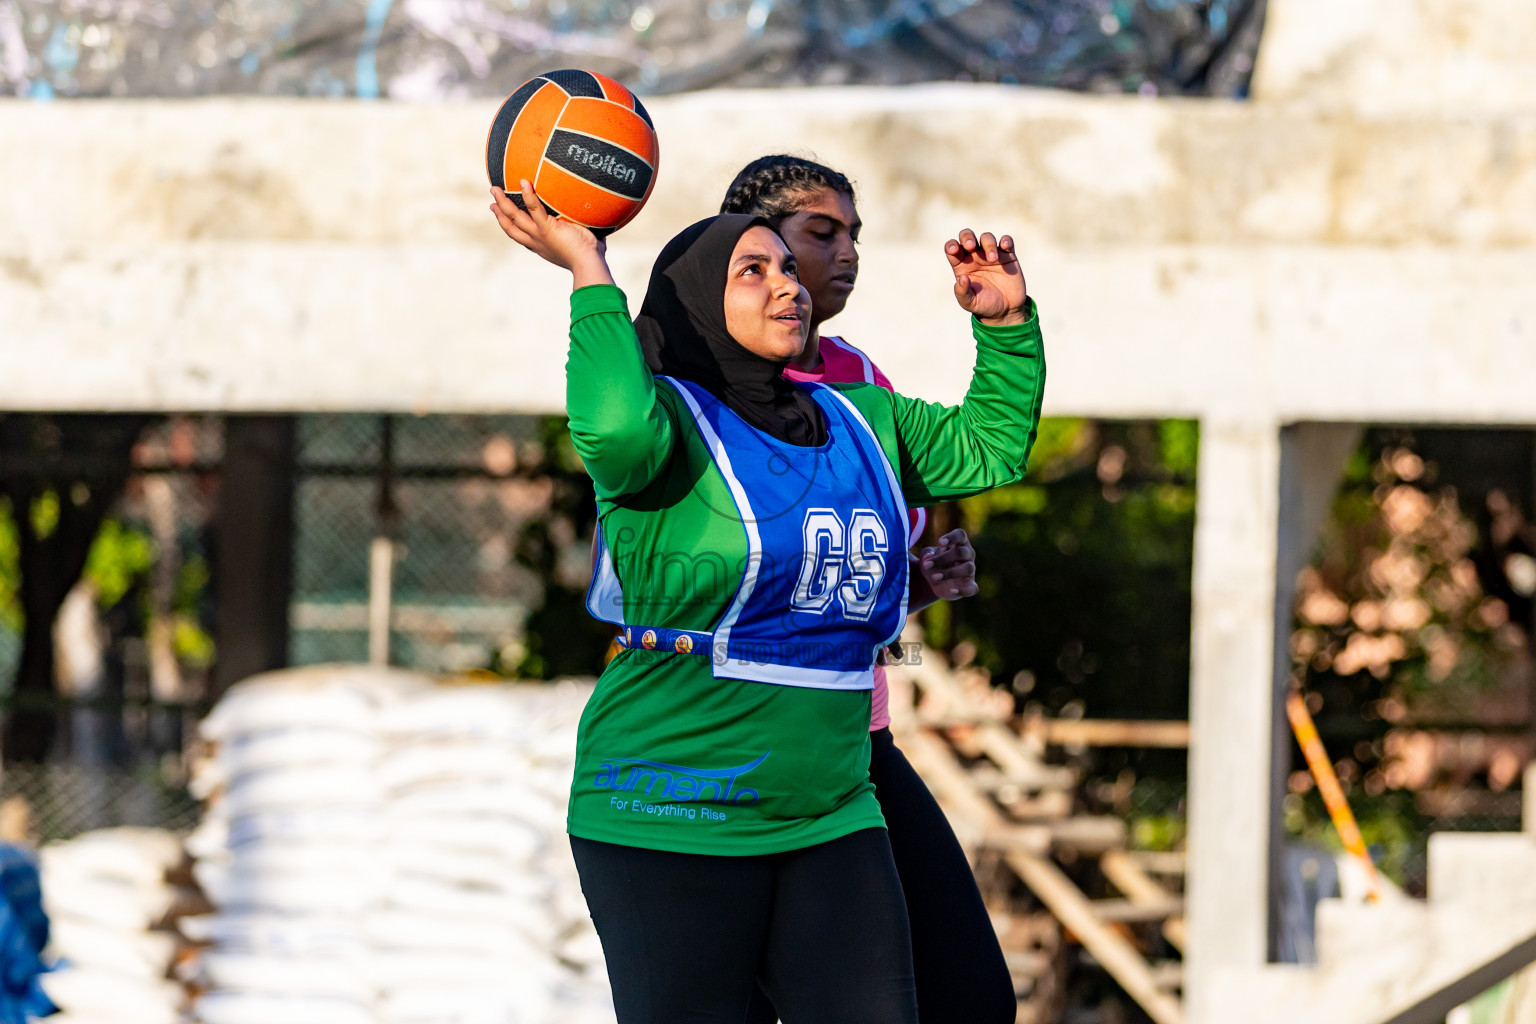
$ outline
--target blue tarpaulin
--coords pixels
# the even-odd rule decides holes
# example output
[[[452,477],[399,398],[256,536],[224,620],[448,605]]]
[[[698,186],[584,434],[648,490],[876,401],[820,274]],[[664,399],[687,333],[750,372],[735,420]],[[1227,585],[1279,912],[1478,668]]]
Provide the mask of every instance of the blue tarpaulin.
[[[42,905],[40,876],[36,861],[30,851],[16,845],[0,844],[0,1024],[21,1024],[54,1013],[56,1009],[41,989],[37,978],[46,970],[42,957],[48,939],[49,923]]]

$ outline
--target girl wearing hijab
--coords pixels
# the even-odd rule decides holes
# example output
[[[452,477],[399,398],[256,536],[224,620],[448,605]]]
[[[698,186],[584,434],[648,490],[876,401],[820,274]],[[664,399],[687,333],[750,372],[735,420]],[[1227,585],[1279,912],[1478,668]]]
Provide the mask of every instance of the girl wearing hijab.
[[[604,244],[582,227],[548,215],[525,180],[519,205],[494,188],[496,218],[508,236],[574,276],[566,401],[573,442],[596,486],[604,544],[588,605],[609,618],[621,613],[626,647],[607,666],[582,717],[568,821],[575,861],[605,951],[620,1024],[741,1023],[759,982],[786,1024],[916,1024],[917,1013],[905,906],[869,773],[872,670],[876,652],[898,635],[905,618],[907,507],[971,495],[1021,478],[1036,431],[1044,374],[1040,329],[1009,239],[964,232],[946,244],[957,301],[972,317],[978,358],[967,400],[957,408],[926,404],[871,386],[796,384],[780,373],[804,345],[812,310],[789,250],[763,219],[725,214],[693,224],[668,243],[655,263],[639,317],[633,321],[606,265]]]
[[[876,665],[872,698],[870,775],[883,814],[908,913],[918,1005],[922,1024],[1012,1024],[1018,1013],[1012,978],[969,862],[940,807],[891,736],[884,666]],[[796,156],[774,155],[756,159],[737,173],[722,202],[721,211],[767,218],[797,258],[798,278],[813,298],[806,345],[784,370],[785,377],[802,382],[864,382],[896,390],[867,354],[840,337],[819,335],[821,325],[844,310],[860,270],[857,243],[862,224],[855,203],[855,188],[846,176],[820,163]],[[974,551],[964,530],[953,530],[921,551],[921,564],[912,566],[909,612],[939,599],[951,600],[976,594]],[[745,1024],[773,1024],[778,1015],[759,998]],[[923,509],[911,510],[913,544],[923,532]]]

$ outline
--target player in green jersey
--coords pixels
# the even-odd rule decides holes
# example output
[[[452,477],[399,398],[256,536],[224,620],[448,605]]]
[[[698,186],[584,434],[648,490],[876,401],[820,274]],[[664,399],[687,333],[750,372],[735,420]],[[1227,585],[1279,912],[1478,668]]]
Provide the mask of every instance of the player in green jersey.
[[[779,519],[747,520],[726,452],[714,445],[698,401],[717,404],[716,420],[767,450],[862,457],[864,465],[884,465],[905,504],[917,506],[973,494],[1020,478],[1035,434],[1044,375],[1039,326],[1009,239],[964,232],[946,245],[958,303],[973,316],[977,368],[963,405],[933,406],[861,384],[822,389],[785,382],[779,372],[804,343],[809,298],[794,277],[794,260],[774,231],[749,218],[715,218],[689,228],[663,251],[641,312],[645,352],[607,268],[602,243],[577,226],[548,216],[524,183],[525,214],[498,192],[496,214],[508,236],[574,274],[567,396],[573,440],[593,478],[627,622],[677,645],[665,653],[636,645],[614,658],[582,718],[568,825],[588,901],[603,941],[621,1021],[740,1021],[759,978],[788,1024],[914,1021],[916,1017],[904,906],[868,773],[869,683],[843,685],[844,673],[806,662],[799,681],[791,655],[767,650],[769,665],[683,653],[689,636],[719,636],[749,590],[749,550]],[[849,623],[873,555],[818,541],[815,578],[850,574],[837,592]],[[871,531],[905,544],[901,507],[871,496]],[[797,494],[759,494],[753,500],[783,499],[781,512],[843,522],[832,510],[796,506]],[[795,601],[830,593],[808,584]],[[863,643],[866,674],[875,644]],[[840,682],[818,685],[817,672]]]

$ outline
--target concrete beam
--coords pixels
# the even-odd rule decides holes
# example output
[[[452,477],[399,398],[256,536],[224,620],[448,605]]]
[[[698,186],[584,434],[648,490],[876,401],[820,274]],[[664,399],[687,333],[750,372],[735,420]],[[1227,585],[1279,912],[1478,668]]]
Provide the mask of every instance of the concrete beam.
[[[1012,230],[1045,313],[1053,366],[1048,409],[1056,413],[1536,423],[1536,343],[1536,115],[1516,111],[1453,119],[1426,112],[1369,118],[1284,105],[1146,101],[995,87],[718,92],[658,98],[651,106],[663,140],[663,165],[654,199],[612,248],[635,304],[655,250],[679,227],[711,212],[738,166],[767,150],[814,151],[857,178],[866,225],[863,284],[834,328],[867,346],[898,383],[945,401],[963,393],[969,359],[934,360],[934,351],[970,347],[943,280],[942,241],[964,224]],[[506,242],[487,214],[481,147],[493,104],[413,105],[229,99],[35,104],[0,100],[0,181],[22,184],[0,191],[0,330],[0,408],[496,410],[556,411],[560,405],[566,290],[562,277]]]
[[[1478,115],[1456,105],[1376,116],[1282,104],[1105,97],[986,85],[933,85],[916,87],[714,91],[649,99],[663,154],[655,194],[620,239],[657,247],[685,224],[712,213],[738,168],[768,151],[811,152],[849,173],[858,184],[867,242],[938,242],[969,219],[1005,223],[1029,246],[1266,245],[1521,247],[1536,245],[1536,102]],[[496,101],[436,105],[305,100],[212,99],[192,101],[0,102],[0,181],[0,237],[28,248],[193,241],[500,244],[488,212],[483,146]]]
[[[114,244],[26,254],[0,240],[0,408],[276,411],[558,411],[563,407],[568,278],[513,246],[236,243]],[[1536,288],[1536,250],[1497,251],[1331,249],[1323,247],[1094,247],[1028,250],[1024,257],[1031,290],[1042,304],[1050,368],[1046,412],[1113,417],[1170,416],[1313,420],[1536,423]],[[954,305],[938,240],[931,245],[866,245],[861,284],[847,312],[829,326],[866,347],[899,387],[932,400],[958,401],[970,376],[972,346],[965,320]],[[615,270],[637,309],[653,252],[646,244],[614,244]]]

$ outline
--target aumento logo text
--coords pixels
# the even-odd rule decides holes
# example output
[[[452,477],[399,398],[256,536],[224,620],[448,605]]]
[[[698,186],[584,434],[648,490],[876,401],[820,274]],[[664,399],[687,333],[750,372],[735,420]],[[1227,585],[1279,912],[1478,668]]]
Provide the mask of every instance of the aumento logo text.
[[[749,805],[758,802],[759,794],[755,789],[739,785],[739,780],[764,762],[772,751],[767,751],[752,761],[736,767],[717,769],[701,769],[641,759],[617,758],[601,761],[594,780],[595,788],[623,792],[641,792],[654,798],[685,802],[705,801],[719,803]]]

